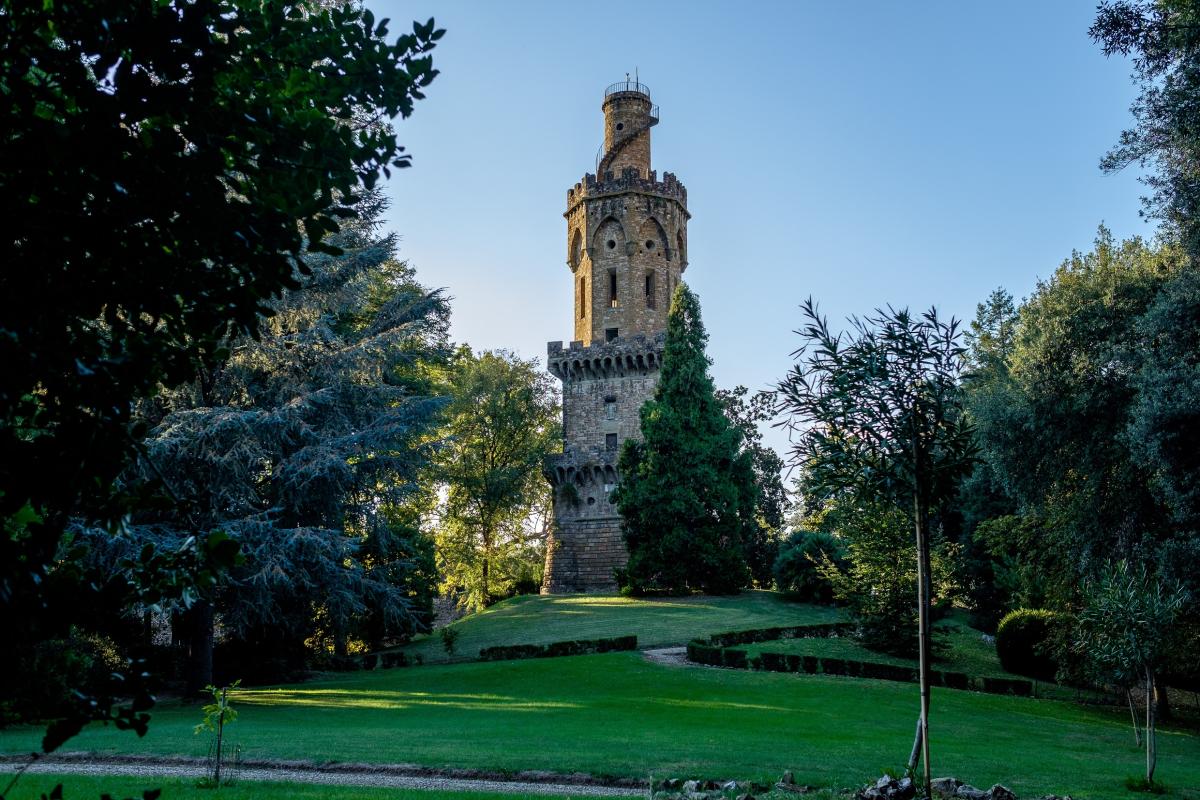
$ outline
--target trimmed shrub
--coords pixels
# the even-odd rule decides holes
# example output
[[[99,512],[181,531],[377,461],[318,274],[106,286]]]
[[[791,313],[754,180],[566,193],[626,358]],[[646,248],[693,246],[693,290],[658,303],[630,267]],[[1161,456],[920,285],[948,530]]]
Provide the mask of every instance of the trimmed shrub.
[[[748,665],[747,660],[747,654],[746,650],[730,649],[723,650],[723,665],[732,668],[743,669],[747,669]]]
[[[528,644],[484,648],[480,652],[480,660],[486,661],[566,656],[591,654],[633,650],[637,649],[637,636],[623,636],[605,639],[556,642],[544,645]],[[717,648],[711,648],[716,651],[719,660],[721,651]]]
[[[847,665],[845,659],[835,658],[820,658],[823,674],[840,675],[845,675],[847,672]]]
[[[758,668],[763,671],[784,672],[789,671],[786,656],[779,653],[763,652],[758,659]]]
[[[720,666],[722,663],[722,650],[720,647],[704,644],[698,641],[691,641],[687,647],[687,656],[688,660],[697,663],[712,666]]]
[[[1003,668],[1009,672],[1048,681],[1053,680],[1058,668],[1052,652],[1052,644],[1057,632],[1063,621],[1063,615],[1045,609],[1017,609],[1003,617],[997,629],[995,640],[997,654]]]
[[[795,531],[780,546],[773,570],[776,586],[781,591],[800,601],[828,604],[833,602],[834,597],[832,584],[818,572],[818,565],[826,557],[840,566],[844,563],[845,554],[843,545],[837,538],[826,532]]]

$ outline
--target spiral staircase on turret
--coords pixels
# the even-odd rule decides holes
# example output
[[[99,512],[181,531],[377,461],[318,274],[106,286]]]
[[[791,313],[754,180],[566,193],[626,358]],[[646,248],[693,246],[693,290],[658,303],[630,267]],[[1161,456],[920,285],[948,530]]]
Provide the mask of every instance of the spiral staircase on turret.
[[[598,150],[596,156],[596,177],[602,177],[609,169],[621,152],[641,134],[659,123],[660,118],[659,107],[651,104],[648,114],[643,123],[614,142],[612,148],[606,151],[603,142]],[[626,92],[644,95],[649,99],[649,89],[645,85],[630,81],[623,81],[610,85],[605,92],[606,97],[619,92]]]

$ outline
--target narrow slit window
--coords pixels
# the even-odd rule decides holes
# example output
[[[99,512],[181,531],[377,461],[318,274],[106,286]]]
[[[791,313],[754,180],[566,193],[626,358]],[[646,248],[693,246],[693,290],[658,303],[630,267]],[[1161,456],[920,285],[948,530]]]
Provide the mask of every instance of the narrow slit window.
[[[647,309],[656,309],[656,297],[655,274],[652,270],[645,274],[645,300]]]
[[[616,270],[610,270],[608,274],[609,280],[609,304],[612,309],[618,307],[617,278]]]
[[[579,318],[582,319],[586,317],[587,303],[587,299],[586,278],[580,278],[580,293]]]

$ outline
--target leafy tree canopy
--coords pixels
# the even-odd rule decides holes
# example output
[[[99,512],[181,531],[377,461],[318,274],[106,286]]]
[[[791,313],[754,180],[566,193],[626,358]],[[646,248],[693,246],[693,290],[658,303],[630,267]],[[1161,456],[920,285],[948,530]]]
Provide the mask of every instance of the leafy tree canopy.
[[[771,420],[774,415],[774,396],[768,392],[760,392],[750,395],[746,387],[738,386],[731,390],[717,390],[716,395],[729,422],[741,432],[743,451],[750,454],[757,491],[756,526],[746,544],[746,559],[756,586],[769,586],[773,577],[774,563],[779,550],[781,533],[788,504],[788,496],[782,480],[783,460],[774,449],[764,444],[760,424]]]
[[[194,377],[198,365],[218,362],[231,333],[255,334],[274,297],[304,274],[304,249],[320,253],[359,189],[409,160],[383,120],[408,114],[436,74],[428,54],[442,34],[430,20],[389,44],[386,25],[361,8],[341,5],[318,10],[300,3],[180,2],[116,3],[105,0],[60,0],[38,4],[0,0],[0,92],[8,117],[0,149],[1,295],[9,299],[0,321],[0,512],[6,535],[0,538],[0,638],[12,642],[60,634],[94,589],[62,542],[67,519],[77,513],[116,524],[136,503],[111,487],[137,447],[141,434],[130,426],[133,400]],[[209,536],[188,543],[176,554],[144,549],[130,568],[129,601],[187,597],[233,561],[230,546]],[[105,701],[87,706],[89,714],[118,713]]]
[[[1102,227],[1091,253],[1074,253],[1022,304],[1007,376],[973,397],[970,406],[985,460],[1018,511],[1041,518],[1041,542],[1036,549],[1047,557],[1040,579],[1058,603],[1069,602],[1081,581],[1115,555],[1135,559],[1155,557],[1159,544],[1183,530],[1170,524],[1170,511],[1156,495],[1153,487],[1180,486],[1195,475],[1194,459],[1175,448],[1188,431],[1175,423],[1194,417],[1194,411],[1169,402],[1157,406],[1164,382],[1187,381],[1195,368],[1195,353],[1185,355],[1189,331],[1164,327],[1195,313],[1183,254],[1169,246],[1151,246],[1137,238],[1119,243]],[[1188,559],[1181,550],[1170,561],[1180,570]],[[1186,493],[1175,493],[1185,516]]]
[[[372,193],[359,204],[358,214],[329,239],[341,254],[312,256],[297,288],[285,290],[255,338],[240,336],[228,341],[229,357],[221,366],[203,369],[198,378],[143,403],[137,416],[150,430],[130,480],[165,483],[175,496],[172,504],[135,513],[130,530],[142,542],[174,542],[219,527],[239,541],[245,560],[220,586],[215,607],[226,635],[269,652],[303,652],[304,640],[323,635],[343,646],[370,613],[378,614],[384,634],[409,635],[422,627],[408,603],[409,582],[392,557],[396,549],[412,550],[396,519],[436,449],[432,426],[445,399],[430,393],[425,375],[448,357],[449,304],[441,294],[423,289],[408,264],[395,260],[396,236],[376,233],[384,203]],[[96,534],[94,546],[103,548],[109,537]],[[202,675],[193,682],[202,687],[211,677]]]
[[[1200,256],[1200,108],[1194,100],[1200,93],[1200,8],[1188,0],[1104,0],[1099,6],[1096,18],[1089,32],[1107,55],[1132,56],[1135,78],[1142,90],[1131,108],[1137,125],[1123,132],[1118,143],[1100,162],[1104,171],[1115,172],[1135,163],[1151,169],[1142,179],[1152,193],[1143,199],[1145,215],[1161,220],[1167,236],[1181,245],[1193,260]]]
[[[540,584],[551,491],[541,472],[545,458],[561,445],[560,408],[551,378],[533,361],[526,361],[503,351],[475,354],[462,350],[450,372],[453,396],[441,431],[446,441],[432,473],[438,485],[445,488],[444,502],[438,503],[438,558],[445,591],[457,595],[464,605],[479,609],[513,589],[518,582]]]

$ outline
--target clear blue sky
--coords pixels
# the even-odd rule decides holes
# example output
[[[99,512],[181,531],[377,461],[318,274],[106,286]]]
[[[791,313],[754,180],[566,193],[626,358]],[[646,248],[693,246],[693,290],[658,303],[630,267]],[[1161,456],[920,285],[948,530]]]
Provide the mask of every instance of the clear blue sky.
[[[1096,9],[1094,0],[996,3],[794,2],[403,2],[367,0],[368,7],[398,25],[433,15],[448,32],[434,54],[441,73],[399,132],[415,163],[391,179],[389,223],[424,283],[445,287],[453,297],[453,337],[478,349],[503,348],[544,361],[546,341],[572,338],[572,283],[565,262],[565,193],[592,165],[602,134],[600,105],[604,87],[637,68],[663,115],[653,134],[654,168],[676,173],[690,191],[689,266],[685,278],[701,297],[717,385],[765,388],[784,374],[795,346],[799,303],[811,294],[834,320],[884,304],[929,307],[969,319],[977,303],[999,284],[1024,297],[1074,249],[1089,249],[1101,220],[1119,237],[1154,232],[1138,215],[1140,188],[1134,173],[1102,176],[1097,161],[1130,122],[1128,107],[1135,93],[1125,60],[1107,60],[1085,34]]]

